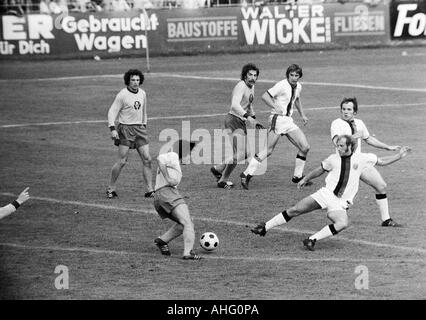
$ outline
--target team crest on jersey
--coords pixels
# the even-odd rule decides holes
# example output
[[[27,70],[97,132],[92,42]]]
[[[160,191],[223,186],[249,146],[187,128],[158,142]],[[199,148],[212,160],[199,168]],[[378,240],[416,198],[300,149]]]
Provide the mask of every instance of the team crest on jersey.
[[[249,98],[249,102],[252,103],[254,99],[254,98],[253,94],[250,94]]]
[[[356,170],[358,169],[358,164],[356,163],[354,164],[353,165],[353,169]]]
[[[139,110],[141,106],[141,103],[139,101],[135,101],[134,106],[135,110]]]

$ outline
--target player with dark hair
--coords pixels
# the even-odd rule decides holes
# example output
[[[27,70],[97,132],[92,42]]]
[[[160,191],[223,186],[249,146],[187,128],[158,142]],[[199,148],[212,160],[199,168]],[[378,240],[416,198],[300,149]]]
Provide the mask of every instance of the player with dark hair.
[[[29,187],[27,187],[19,194],[18,198],[9,204],[5,206],[0,208],[0,219],[1,219],[9,215],[17,210],[23,203],[27,201],[30,197],[29,192],[28,194]]]
[[[305,198],[292,207],[283,211],[265,223],[261,223],[254,227],[251,231],[256,234],[261,236],[265,236],[267,231],[277,226],[287,223],[294,217],[319,209],[327,209],[327,217],[334,223],[324,227],[319,231],[303,241],[304,246],[309,250],[313,251],[316,242],[336,234],[344,229],[348,226],[348,218],[347,211],[358,191],[360,177],[363,171],[367,168],[374,165],[385,166],[395,162],[406,156],[412,150],[408,147],[404,147],[400,149],[398,153],[390,156],[382,157],[378,157],[374,154],[368,153],[355,152],[356,144],[355,140],[348,135],[341,135],[336,138],[336,144],[337,152],[331,155],[321,163],[321,165],[306,175],[298,184],[299,189],[306,185],[310,180],[320,176],[324,173],[329,172],[325,180],[326,186],[321,188],[316,192]]]
[[[279,140],[280,136],[286,135],[290,142],[299,149],[295,161],[295,166],[292,181],[297,184],[302,178],[307,155],[309,151],[310,147],[304,134],[300,128],[294,122],[292,116],[295,107],[298,111],[305,126],[308,120],[303,110],[300,96],[302,87],[299,81],[303,75],[302,68],[296,64],[291,64],[286,71],[286,78],[280,81],[262,95],[262,99],[271,109],[267,148],[255,155],[251,160],[245,171],[240,175],[242,187],[248,190],[249,182],[253,175],[259,168],[264,160],[271,155]]]
[[[136,149],[143,163],[143,176],[147,189],[145,197],[153,197],[154,193],[152,183],[151,158],[149,151],[149,144],[147,130],[147,101],[145,91],[140,87],[144,80],[144,76],[141,71],[134,69],[130,69],[124,75],[124,82],[126,86],[116,96],[108,112],[108,123],[111,133],[111,137],[114,141],[114,144],[118,146],[118,158],[112,169],[110,183],[106,192],[107,198],[111,199],[117,197],[116,188],[116,182],[121,172],[127,161],[129,149]],[[118,125],[116,129],[115,122],[118,116]]]
[[[234,184],[227,179],[235,168],[238,162],[248,157],[246,135],[247,137],[247,122],[253,127],[257,129],[262,129],[263,127],[256,119],[255,113],[253,108],[254,92],[254,87],[260,72],[258,67],[251,62],[243,66],[241,73],[240,80],[235,86],[232,92],[231,108],[229,112],[225,117],[225,128],[231,132],[229,136],[233,149],[233,155],[232,159],[226,159],[224,163],[216,166],[211,167],[211,171],[217,180],[217,185],[219,188],[230,189]]]
[[[139,85],[141,86],[143,84],[144,80],[144,76],[142,72],[140,70],[136,69],[129,69],[124,75],[123,77],[125,85],[128,86],[130,85],[130,81],[132,76],[139,76],[140,81]]]
[[[358,111],[358,104],[357,100],[354,96],[353,98],[344,98],[340,105],[341,117],[332,122],[330,130],[331,138],[334,145],[336,145],[337,139],[338,136],[344,134],[351,135],[357,142],[354,152],[361,152],[361,144],[362,140],[374,147],[391,151],[399,150],[401,147],[396,145],[394,146],[386,144],[380,141],[375,137],[371,136],[366,126],[362,120],[354,118]],[[381,225],[385,227],[397,227],[402,225],[397,223],[390,217],[388,203],[386,188],[386,183],[378,171],[374,166],[366,167],[362,173],[360,179],[374,189],[376,194],[375,198],[380,211],[382,223]]]
[[[258,67],[252,63],[247,63],[249,64],[244,65],[241,72],[240,76],[240,80],[245,81],[247,77],[248,72],[252,70],[254,70],[256,73],[256,81],[259,75],[260,71]],[[255,84],[254,82],[253,85]]]
[[[194,225],[191,218],[188,207],[185,201],[178,191],[177,187],[181,180],[182,174],[180,166],[180,162],[185,158],[190,156],[191,150],[196,146],[194,142],[179,140],[178,146],[174,148],[179,153],[173,152],[161,153],[157,158],[158,166],[155,187],[154,206],[157,212],[162,219],[168,218],[176,223],[167,231],[162,235],[155,239],[154,241],[162,254],[167,256],[171,255],[168,245],[169,242],[183,234],[184,245],[183,260],[199,260],[202,258],[194,252],[193,248],[195,240],[195,234]],[[190,144],[186,146],[183,144]]]

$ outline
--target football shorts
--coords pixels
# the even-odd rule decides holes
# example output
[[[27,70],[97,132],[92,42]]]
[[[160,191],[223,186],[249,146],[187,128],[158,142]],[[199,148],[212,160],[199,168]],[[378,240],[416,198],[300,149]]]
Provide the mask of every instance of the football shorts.
[[[132,125],[118,124],[117,131],[119,135],[119,139],[115,141],[116,146],[120,144],[127,146],[131,149],[135,149],[140,147],[149,143],[148,138],[146,127],[143,125]]]
[[[292,131],[299,129],[299,128],[294,122],[292,117],[284,116],[276,114],[272,114],[269,118],[269,125],[270,131],[272,131],[277,134],[282,135],[284,135]]]
[[[240,130],[241,135],[242,134],[247,134],[246,122],[238,117],[234,115],[228,113],[225,117],[225,121],[224,122],[225,128],[231,130],[231,133],[238,133],[237,130]]]
[[[316,192],[312,194],[311,195],[312,198],[320,205],[322,209],[327,209],[327,212],[340,211],[346,211],[351,203],[349,201],[336,197],[333,192],[328,189],[324,187],[322,187]]]
[[[169,218],[175,220],[170,216],[174,208],[181,204],[185,204],[183,197],[179,193],[177,189],[169,186],[165,186],[155,191],[154,200],[154,206],[157,212],[162,219]]]

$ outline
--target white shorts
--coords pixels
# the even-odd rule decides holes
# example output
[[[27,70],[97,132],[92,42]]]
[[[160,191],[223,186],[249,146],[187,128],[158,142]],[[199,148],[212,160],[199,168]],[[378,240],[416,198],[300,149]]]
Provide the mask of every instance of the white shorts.
[[[275,114],[271,114],[269,118],[269,124],[270,130],[272,130],[277,134],[284,135],[292,131],[299,129],[299,128],[294,122],[292,117],[284,116]]]
[[[374,164],[370,163],[363,169],[363,170],[361,175],[368,176],[371,174],[376,174],[376,171],[380,176],[380,174],[377,169]],[[373,173],[368,173],[371,172]]]
[[[336,197],[333,192],[328,189],[324,187],[323,187],[313,194],[311,196],[321,207],[323,209],[327,209],[327,212],[340,211],[346,211],[351,203],[349,201]]]

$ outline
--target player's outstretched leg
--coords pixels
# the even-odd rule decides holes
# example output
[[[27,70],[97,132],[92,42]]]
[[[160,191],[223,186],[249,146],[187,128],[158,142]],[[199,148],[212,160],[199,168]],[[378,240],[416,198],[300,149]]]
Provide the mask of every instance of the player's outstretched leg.
[[[266,234],[266,230],[265,226],[266,224],[267,223],[263,222],[261,223],[260,223],[251,229],[251,232],[260,236],[265,236]]]
[[[161,239],[160,238],[156,238],[154,241],[155,244],[159,249],[162,255],[170,256],[171,254],[167,243]]]
[[[222,172],[218,170],[217,170],[215,166],[212,166],[210,169],[211,173],[213,174],[217,181],[219,181],[220,180],[222,176]]]
[[[118,195],[115,190],[111,189],[109,186],[106,191],[106,195],[108,199],[112,199],[118,197]]]
[[[192,249],[188,255],[184,255],[182,258],[182,259],[187,260],[201,260],[202,258],[201,256],[196,254]]]
[[[378,206],[382,221],[381,226],[386,227],[400,227],[403,226],[393,220],[390,216],[389,208],[388,199],[386,191],[387,186],[386,183],[379,172],[375,167],[369,167],[371,168],[364,169],[361,175],[360,179],[364,182],[369,185],[375,190],[376,194],[376,202]]]
[[[316,239],[310,239],[308,238],[303,240],[303,244],[306,248],[307,249],[311,251],[312,251],[316,250],[314,248],[316,241]]]
[[[252,176],[249,174],[245,175],[243,171],[240,175],[241,180],[241,184],[244,189],[248,190],[249,188],[249,183]]]
[[[334,211],[328,212],[327,216],[333,223],[326,226],[316,233],[312,235],[307,239],[303,240],[303,244],[305,248],[311,251],[314,251],[314,247],[317,241],[333,236],[337,234],[348,226],[348,218],[346,210],[338,210]]]

